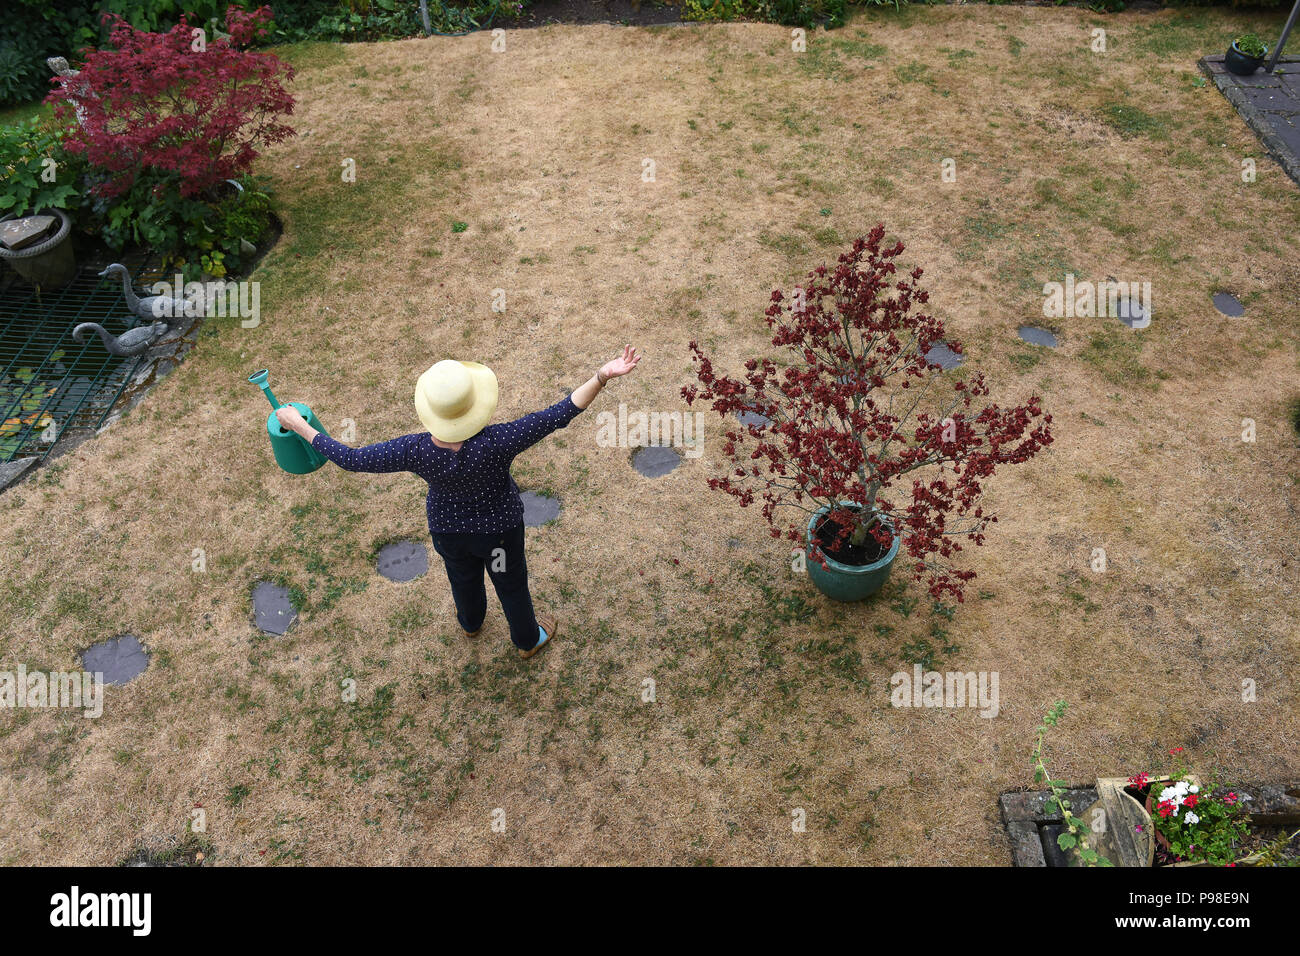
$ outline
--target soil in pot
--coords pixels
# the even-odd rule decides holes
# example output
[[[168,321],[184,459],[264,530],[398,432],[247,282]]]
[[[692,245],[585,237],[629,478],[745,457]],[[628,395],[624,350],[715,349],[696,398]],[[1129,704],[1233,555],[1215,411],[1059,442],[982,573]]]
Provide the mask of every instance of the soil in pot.
[[[846,565],[861,566],[872,564],[884,557],[889,551],[889,545],[882,546],[873,535],[869,533],[862,545],[854,545],[846,538],[838,548],[832,545],[842,525],[830,516],[826,516],[817,527],[815,535],[819,546],[826,556]]]

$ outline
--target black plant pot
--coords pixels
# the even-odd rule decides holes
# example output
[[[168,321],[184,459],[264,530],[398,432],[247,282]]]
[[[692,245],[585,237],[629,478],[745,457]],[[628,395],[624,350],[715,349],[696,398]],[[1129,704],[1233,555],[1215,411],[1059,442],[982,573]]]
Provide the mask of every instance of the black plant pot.
[[[1245,76],[1251,75],[1258,70],[1267,55],[1267,51],[1262,55],[1257,57],[1248,55],[1239,50],[1234,40],[1225,55],[1224,64],[1226,69],[1233,74]]]

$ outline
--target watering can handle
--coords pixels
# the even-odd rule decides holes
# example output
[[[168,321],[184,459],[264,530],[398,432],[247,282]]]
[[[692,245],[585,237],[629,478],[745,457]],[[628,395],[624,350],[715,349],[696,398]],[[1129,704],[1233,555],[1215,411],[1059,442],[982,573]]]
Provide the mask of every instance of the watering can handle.
[[[283,406],[273,393],[268,384],[269,372],[267,369],[262,369],[249,376],[248,381],[256,385],[261,388],[273,408],[277,410]]]

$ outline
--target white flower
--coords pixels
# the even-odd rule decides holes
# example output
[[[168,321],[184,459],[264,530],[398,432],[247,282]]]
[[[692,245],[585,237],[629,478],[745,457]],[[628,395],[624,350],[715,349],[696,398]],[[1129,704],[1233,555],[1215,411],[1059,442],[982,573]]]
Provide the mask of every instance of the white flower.
[[[1192,825],[1198,823],[1200,819],[1195,813],[1189,810],[1184,815],[1184,822],[1189,825]]]
[[[1199,793],[1199,786],[1195,785],[1191,785],[1188,790],[1192,793]]]

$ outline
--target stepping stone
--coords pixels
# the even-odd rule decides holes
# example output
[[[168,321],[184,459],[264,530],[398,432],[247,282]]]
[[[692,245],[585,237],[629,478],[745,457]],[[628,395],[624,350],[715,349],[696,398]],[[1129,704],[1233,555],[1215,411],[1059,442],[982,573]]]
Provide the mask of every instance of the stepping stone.
[[[1118,298],[1116,311],[1118,320],[1131,329],[1141,329],[1150,325],[1151,317],[1138,299],[1131,297]]]
[[[297,612],[290,599],[288,589],[270,582],[262,581],[255,586],[252,595],[255,623],[264,632],[276,635],[283,635],[296,618]]]
[[[386,579],[397,582],[409,582],[428,571],[428,557],[426,548],[422,543],[406,540],[390,543],[381,548],[377,557],[377,571]]]
[[[761,429],[770,424],[771,420],[762,414],[748,410],[742,410],[735,413],[740,424],[747,427],[751,425]]]
[[[1031,344],[1053,348],[1057,347],[1059,343],[1056,335],[1049,330],[1034,326],[1024,325],[1019,327],[1018,334],[1021,339]]]
[[[98,672],[102,674],[104,683],[119,686],[124,685],[145,671],[148,665],[148,653],[133,634],[124,634],[117,637],[96,643],[82,653],[81,658],[84,670],[93,673]]]
[[[531,527],[538,527],[558,519],[562,509],[561,502],[557,499],[538,493],[530,491],[520,492],[524,510],[523,520],[525,525]]]
[[[1227,292],[1216,292],[1213,296],[1213,303],[1215,307],[1221,314],[1231,317],[1239,317],[1245,314],[1244,306],[1235,296]]]
[[[927,350],[923,356],[927,362],[937,364],[945,371],[957,368],[964,363],[964,355],[960,355],[943,343],[936,343]]]
[[[678,466],[681,461],[681,457],[675,449],[669,446],[646,446],[637,450],[632,457],[633,467],[642,475],[646,477],[660,477],[667,474]]]

